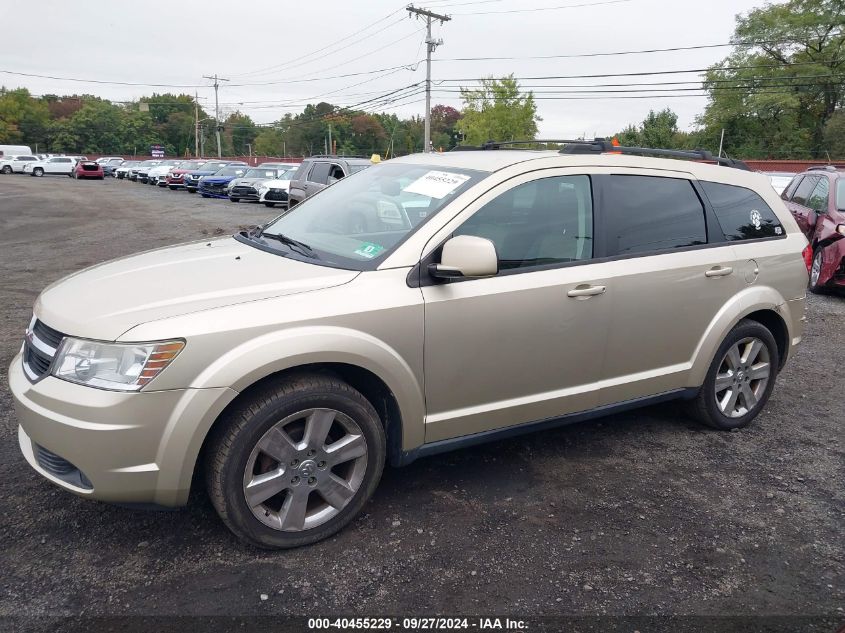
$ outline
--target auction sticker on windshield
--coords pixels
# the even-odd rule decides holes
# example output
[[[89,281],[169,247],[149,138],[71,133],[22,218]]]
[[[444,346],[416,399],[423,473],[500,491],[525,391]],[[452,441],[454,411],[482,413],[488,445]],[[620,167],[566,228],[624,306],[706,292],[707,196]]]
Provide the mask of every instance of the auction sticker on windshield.
[[[373,243],[367,242],[363,242],[359,248],[353,252],[355,254],[368,259],[371,259],[377,256],[384,250],[383,246]]]
[[[461,174],[441,171],[429,171],[424,175],[405,187],[403,191],[417,194],[437,199],[441,199],[455,190],[471,178],[469,176]]]

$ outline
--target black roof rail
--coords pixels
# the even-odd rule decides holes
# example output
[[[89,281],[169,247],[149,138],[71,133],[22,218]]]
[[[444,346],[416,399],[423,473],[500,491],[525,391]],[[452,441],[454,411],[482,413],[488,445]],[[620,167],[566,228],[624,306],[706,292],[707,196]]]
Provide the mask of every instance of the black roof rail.
[[[306,157],[306,159],[313,158],[323,158],[346,159],[352,158],[357,159],[370,159],[372,156],[356,155],[347,155],[325,154],[319,154]]]
[[[821,166],[812,166],[807,168],[807,171],[819,170],[822,171],[837,171],[841,169],[845,169],[845,165],[840,165],[828,164]]]
[[[614,145],[612,141],[602,138],[596,138],[591,140],[583,139],[548,139],[516,141],[489,141],[479,146],[458,146],[452,151],[479,150],[493,150],[522,145],[547,144],[552,143],[565,145],[558,153],[565,154],[596,154],[611,153],[685,159],[712,162],[729,167],[752,171],[748,165],[742,161],[724,157],[713,156],[711,152],[702,149],[688,150],[680,150]]]

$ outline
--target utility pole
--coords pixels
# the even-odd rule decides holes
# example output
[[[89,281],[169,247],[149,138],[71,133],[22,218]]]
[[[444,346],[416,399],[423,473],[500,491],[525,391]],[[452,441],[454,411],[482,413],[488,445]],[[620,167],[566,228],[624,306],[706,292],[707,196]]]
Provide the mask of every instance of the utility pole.
[[[329,120],[328,127],[328,142],[329,152],[327,153],[333,153],[332,134],[332,128],[331,123]]]
[[[198,106],[198,94],[199,93],[195,92],[195,157],[199,157],[199,129]]]
[[[219,78],[215,72],[215,76],[203,76],[203,78],[209,79],[214,81],[213,85],[215,92],[215,119],[216,127],[215,125],[218,158],[222,157],[221,141],[220,134],[219,106],[218,95],[219,81],[229,81],[229,79]]]
[[[426,18],[427,32],[426,40],[427,47],[426,70],[426,85],[424,139],[424,152],[430,152],[431,150],[431,77],[431,56],[438,46],[444,43],[442,39],[433,40],[431,30],[432,20],[437,20],[442,24],[451,20],[451,17],[434,13],[424,9],[416,8],[412,5],[408,5],[406,9],[410,14],[414,14],[418,17],[422,16]]]

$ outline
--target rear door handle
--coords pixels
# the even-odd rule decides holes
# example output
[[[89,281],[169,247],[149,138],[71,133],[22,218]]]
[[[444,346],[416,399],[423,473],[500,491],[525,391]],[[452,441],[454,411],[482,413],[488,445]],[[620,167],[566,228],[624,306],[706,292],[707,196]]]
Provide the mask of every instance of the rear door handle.
[[[566,296],[574,298],[586,297],[603,294],[606,290],[606,286],[579,286],[568,291]]]
[[[716,266],[706,271],[705,274],[706,277],[721,277],[729,275],[733,272],[733,267],[726,267]]]

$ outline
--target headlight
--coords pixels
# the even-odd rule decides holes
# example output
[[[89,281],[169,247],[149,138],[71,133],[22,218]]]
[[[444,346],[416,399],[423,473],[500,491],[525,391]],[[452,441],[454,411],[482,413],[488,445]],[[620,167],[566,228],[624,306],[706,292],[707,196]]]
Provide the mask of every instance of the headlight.
[[[184,341],[169,341],[154,343],[118,343],[98,342],[67,337],[63,342],[57,354],[52,373],[56,377],[67,381],[99,388],[126,391],[139,391],[171,363],[184,347]]]
[[[837,233],[841,235],[845,236],[845,224],[838,224],[836,228]]]

